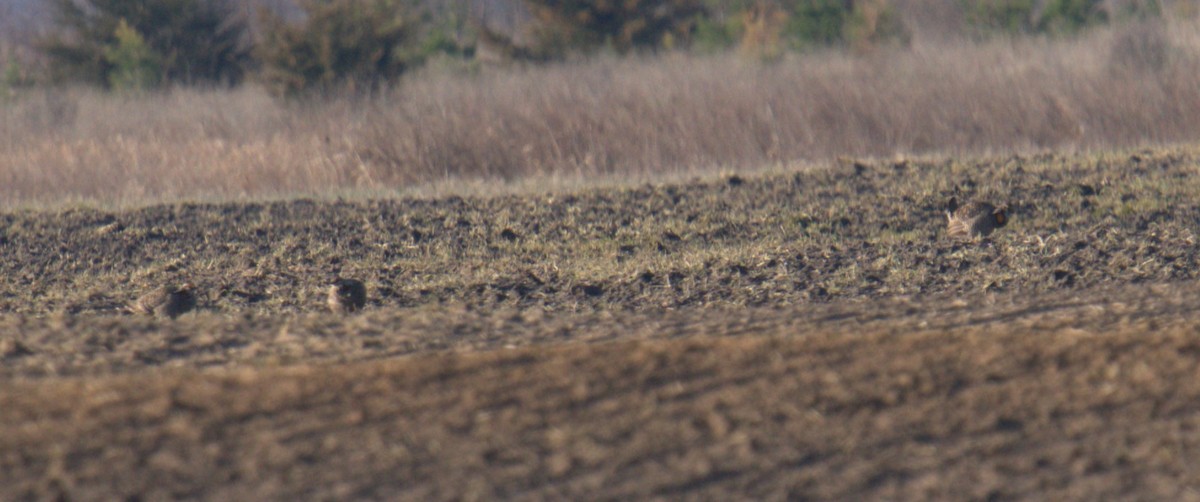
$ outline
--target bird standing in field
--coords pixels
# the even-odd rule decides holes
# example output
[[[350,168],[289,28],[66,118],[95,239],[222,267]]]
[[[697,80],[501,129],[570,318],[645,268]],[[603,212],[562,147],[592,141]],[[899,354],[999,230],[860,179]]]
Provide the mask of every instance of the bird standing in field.
[[[129,308],[132,313],[151,316],[164,317],[173,319],[194,309],[197,303],[194,291],[194,285],[190,283],[185,283],[178,287],[169,284],[155,289],[138,298]]]
[[[366,297],[366,286],[360,281],[355,279],[343,278],[336,278],[330,286],[328,292],[327,303],[331,311],[337,313],[348,313],[355,312],[362,309],[365,305]]]
[[[946,214],[948,221],[948,236],[952,238],[965,239],[987,237],[998,228],[1005,226],[1008,220],[1006,207],[996,207],[989,203],[983,202],[970,202],[960,206],[957,199],[952,197],[948,205]]]

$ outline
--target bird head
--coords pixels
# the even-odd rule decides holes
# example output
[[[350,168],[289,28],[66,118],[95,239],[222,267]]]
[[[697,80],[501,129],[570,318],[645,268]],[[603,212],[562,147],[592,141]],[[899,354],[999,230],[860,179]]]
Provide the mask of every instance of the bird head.
[[[993,211],[993,218],[997,226],[1002,227],[1006,225],[1009,219],[1007,213],[1008,209],[1007,205],[1002,207],[998,208]]]

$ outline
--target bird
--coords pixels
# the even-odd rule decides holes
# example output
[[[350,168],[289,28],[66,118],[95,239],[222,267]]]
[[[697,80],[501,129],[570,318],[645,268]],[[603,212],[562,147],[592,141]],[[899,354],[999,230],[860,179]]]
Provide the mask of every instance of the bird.
[[[987,237],[998,228],[1004,227],[1008,223],[1007,207],[997,207],[989,203],[977,201],[964,204],[960,206],[956,197],[952,197],[948,204],[946,213],[948,226],[948,236],[952,238],[965,239]]]
[[[150,316],[164,317],[172,319],[190,311],[195,307],[197,302],[194,292],[195,286],[190,283],[185,283],[177,287],[171,283],[155,289],[138,298],[128,309],[132,313]]]
[[[355,279],[338,277],[332,282],[328,290],[327,303],[331,311],[335,313],[350,313],[360,310],[365,306],[366,298],[366,286],[360,281]]]

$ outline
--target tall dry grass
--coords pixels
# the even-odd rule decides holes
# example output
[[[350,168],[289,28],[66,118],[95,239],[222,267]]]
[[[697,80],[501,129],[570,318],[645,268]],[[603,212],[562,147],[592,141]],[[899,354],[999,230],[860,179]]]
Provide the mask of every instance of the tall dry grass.
[[[335,96],[304,103],[277,102],[255,88],[220,91],[177,90],[169,93],[121,97],[83,90],[50,90],[27,93],[0,106],[0,204],[7,207],[78,200],[106,203],[135,203],[182,198],[248,198],[343,192],[390,192],[464,181],[644,178],[675,172],[714,169],[736,170],[854,156],[995,154],[1053,149],[1102,149],[1200,140],[1200,23],[1180,22],[1163,25],[1132,25],[1097,31],[1072,40],[1023,39],[974,44],[923,44],[904,51],[852,55],[834,52],[792,56],[774,65],[747,61],[732,56],[702,57],[675,55],[629,60],[602,60],[539,68],[486,69],[476,73],[427,71],[386,92],[366,97]]]

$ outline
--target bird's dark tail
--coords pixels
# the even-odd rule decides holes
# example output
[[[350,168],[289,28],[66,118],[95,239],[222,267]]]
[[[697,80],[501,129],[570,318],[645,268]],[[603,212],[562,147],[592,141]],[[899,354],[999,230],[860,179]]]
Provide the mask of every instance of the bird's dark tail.
[[[953,214],[959,207],[957,197],[952,196],[947,205],[946,212],[947,218],[951,219]]]

